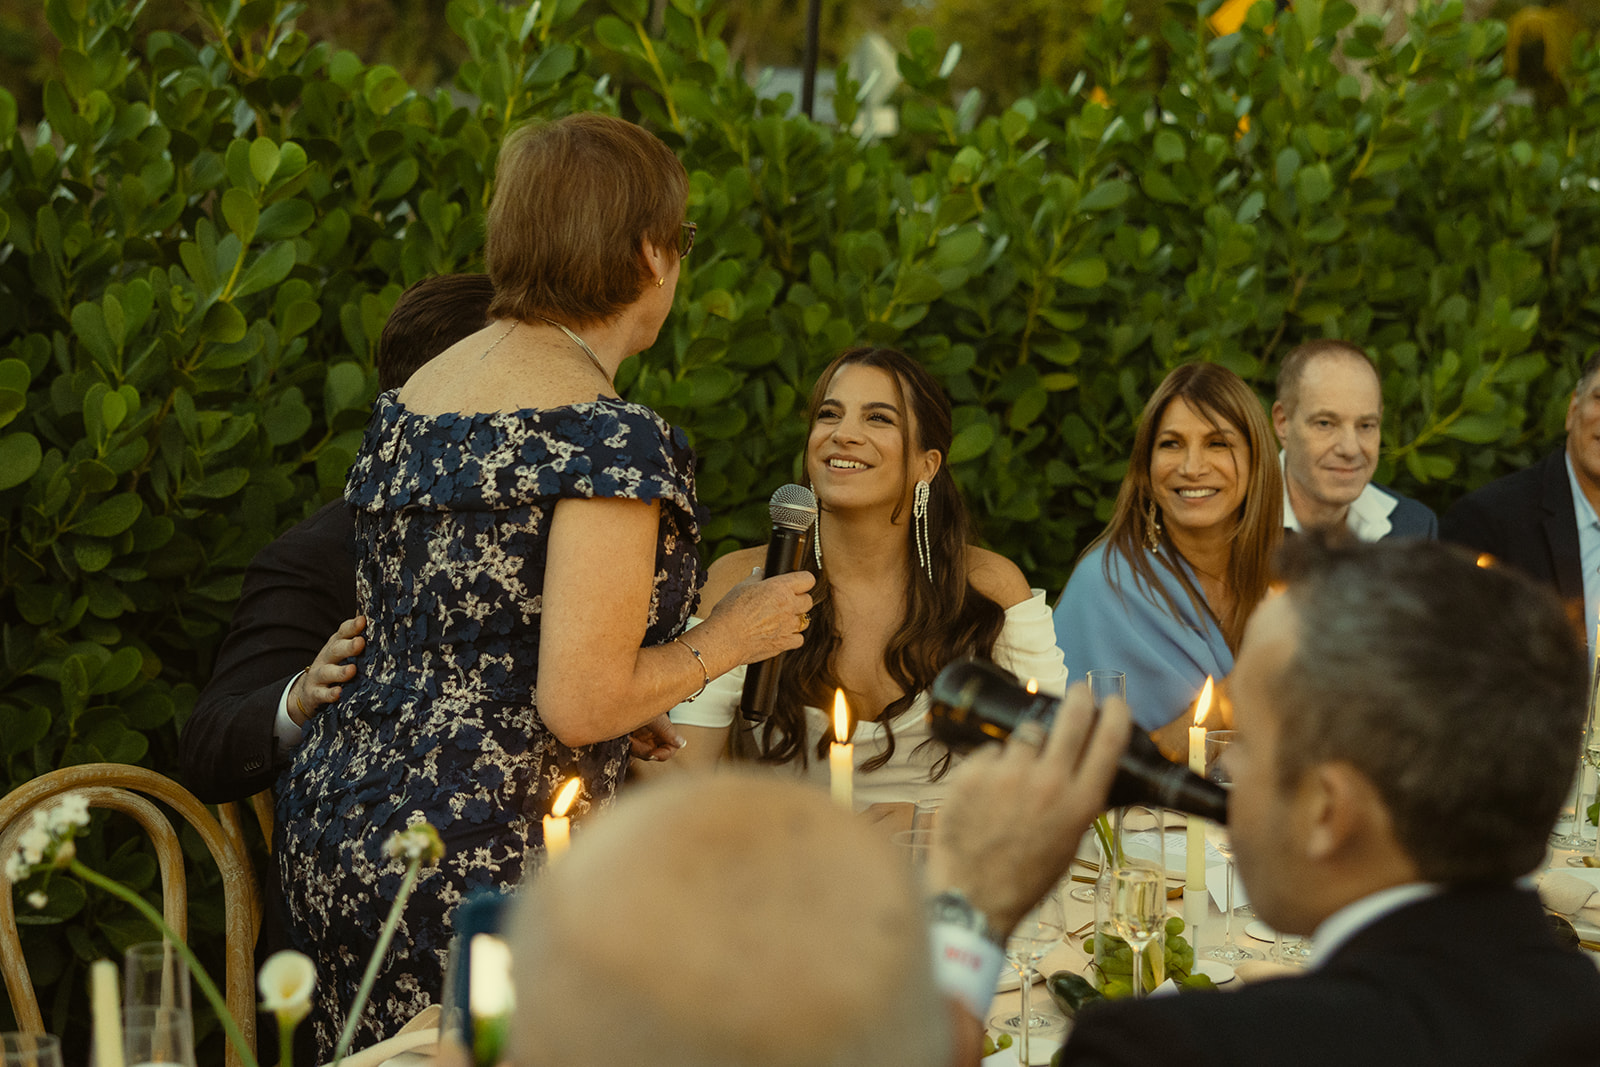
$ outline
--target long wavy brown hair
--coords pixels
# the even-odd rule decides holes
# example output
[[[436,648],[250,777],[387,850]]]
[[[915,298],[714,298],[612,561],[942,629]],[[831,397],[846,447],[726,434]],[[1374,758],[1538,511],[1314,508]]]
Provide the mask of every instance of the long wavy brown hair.
[[[1145,405],[1111,521],[1085,552],[1103,543],[1123,556],[1142,587],[1162,599],[1176,618],[1180,608],[1154,571],[1157,563],[1178,580],[1198,614],[1215,618],[1230,649],[1236,652],[1246,620],[1270,587],[1272,555],[1283,538],[1282,479],[1270,424],[1258,398],[1242,378],[1219,364],[1201,362],[1179,365],[1168,374]],[[1217,428],[1225,421],[1247,441],[1250,469],[1239,473],[1247,488],[1231,535],[1232,547],[1226,578],[1234,596],[1233,610],[1220,619],[1178,561],[1179,554],[1163,524],[1158,537],[1158,552],[1148,551],[1149,515],[1155,502],[1150,472],[1155,436],[1168,405],[1180,398]],[[1110,577],[1110,551],[1105,562]]]
[[[898,406],[913,417],[900,423],[906,464],[914,451],[938,450],[942,460],[929,488],[928,537],[932,560],[932,578],[916,563],[908,493],[891,515],[891,523],[904,526],[910,562],[904,617],[884,650],[885,667],[903,694],[876,716],[884,728],[887,749],[862,767],[872,772],[889,762],[896,748],[889,721],[929,687],[938,671],[955,659],[974,655],[989,659],[1004,622],[1004,609],[968,583],[966,553],[971,533],[969,515],[946,462],[953,434],[950,404],[942,388],[924,367],[897,349],[862,347],[844,351],[820,374],[810,398],[807,427],[814,427],[834,376],[847,364],[887,370],[895,384]],[[733,731],[733,755],[772,763],[807,762],[805,706],[830,708],[833,690],[839,686],[835,662],[841,639],[826,568],[828,545],[824,543],[821,569],[808,551],[805,565],[817,575],[805,644],[784,657],[774,710],[763,725]],[[941,777],[949,766],[948,752],[936,765],[933,778]],[[816,744],[815,757],[824,759],[829,738],[825,736]],[[910,426],[914,420],[918,439],[912,442]]]

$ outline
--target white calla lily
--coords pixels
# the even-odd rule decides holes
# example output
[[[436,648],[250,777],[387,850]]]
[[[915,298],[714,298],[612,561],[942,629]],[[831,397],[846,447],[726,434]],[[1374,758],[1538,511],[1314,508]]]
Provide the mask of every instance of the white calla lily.
[[[316,984],[316,970],[313,961],[303,954],[292,950],[276,952],[266,960],[258,974],[258,987],[262,997],[262,1010],[275,1014],[280,1027],[293,1027],[310,1011],[311,996]]]

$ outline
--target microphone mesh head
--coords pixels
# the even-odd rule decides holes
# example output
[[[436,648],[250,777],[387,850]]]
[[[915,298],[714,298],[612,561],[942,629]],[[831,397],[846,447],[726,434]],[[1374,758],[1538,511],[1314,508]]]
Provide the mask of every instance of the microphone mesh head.
[[[770,498],[769,511],[773,524],[794,530],[806,529],[815,521],[817,508],[815,496],[811,490],[796,484],[787,484],[778,488]]]

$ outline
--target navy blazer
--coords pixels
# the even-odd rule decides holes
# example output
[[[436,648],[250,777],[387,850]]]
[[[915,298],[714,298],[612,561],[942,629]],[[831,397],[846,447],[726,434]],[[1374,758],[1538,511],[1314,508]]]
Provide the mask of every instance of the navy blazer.
[[[1430,508],[1418,501],[1400,494],[1386,487],[1374,484],[1374,488],[1396,500],[1396,506],[1389,516],[1391,528],[1383,539],[1405,538],[1435,540],[1439,535],[1439,521],[1437,515]]]
[[[1446,513],[1440,525],[1440,538],[1489,554],[1556,588],[1563,599],[1583,601],[1584,595],[1576,514],[1567,472],[1564,445],[1528,468],[1500,478],[1461,498]]]
[[[354,529],[352,512],[342,498],[329,503],[264,547],[246,570],[240,599],[210,678],[182,730],[180,755],[185,783],[202,802],[213,803],[240,800],[274,785],[276,774],[273,733],[281,693],[297,673],[309,665],[342,622],[358,613],[353,552]]]
[[[1406,905],[1359,931],[1321,966],[1301,976],[1261,982],[1234,992],[1184,995],[1090,1007],[1075,1026],[1061,1061],[1071,1067],[1106,1064],[1239,1067],[1293,1064],[1297,1067],[1446,1067],[1560,1067],[1600,1063],[1600,972],[1579,950],[1559,946],[1534,892],[1507,886],[1453,890]]]

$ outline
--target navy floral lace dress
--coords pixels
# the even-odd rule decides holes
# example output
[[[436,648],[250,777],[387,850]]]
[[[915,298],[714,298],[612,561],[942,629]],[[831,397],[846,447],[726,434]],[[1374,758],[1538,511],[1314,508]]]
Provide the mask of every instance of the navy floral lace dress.
[[[346,488],[356,512],[358,594],[369,620],[356,678],[336,702],[311,719],[293,760],[277,782],[275,850],[291,944],[317,962],[316,1004],[308,1021],[327,1063],[404,871],[383,852],[389,835],[421,817],[439,829],[447,849],[441,868],[424,874],[409,901],[352,1047],[359,1049],[389,1034],[438,997],[453,907],[478,889],[515,886],[531,856],[542,853],[542,819],[562,781],[576,773],[585,783],[577,814],[612,800],[629,759],[626,738],[570,749],[545,729],[536,711],[541,601],[550,518],[560,498],[620,497],[662,504],[647,646],[664,643],[683,629],[701,585],[691,451],[683,434],[643,407],[610,398],[548,410],[461,416],[412,414],[390,392],[380,397]]]

